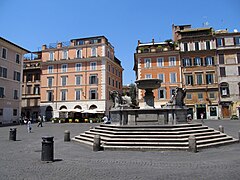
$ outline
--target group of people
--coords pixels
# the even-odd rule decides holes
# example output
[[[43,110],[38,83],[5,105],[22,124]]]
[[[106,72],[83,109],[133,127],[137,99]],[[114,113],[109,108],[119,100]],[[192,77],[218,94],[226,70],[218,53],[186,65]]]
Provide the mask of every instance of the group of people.
[[[31,133],[32,131],[32,123],[30,119],[26,118],[24,118],[24,123],[28,125],[27,126],[28,133]],[[42,117],[39,115],[37,119],[38,124],[37,127],[40,127],[38,126],[43,127],[42,123],[43,121]]]

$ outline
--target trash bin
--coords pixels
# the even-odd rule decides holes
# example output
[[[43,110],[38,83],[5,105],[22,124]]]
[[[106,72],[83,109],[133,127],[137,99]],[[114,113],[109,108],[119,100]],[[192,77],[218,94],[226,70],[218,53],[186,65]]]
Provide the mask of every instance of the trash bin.
[[[10,128],[9,136],[9,140],[16,141],[16,128]]]
[[[51,136],[45,136],[43,137],[42,138],[42,149],[41,160],[44,161],[53,161],[54,159],[54,143],[53,138],[55,137]]]
[[[64,141],[66,142],[70,141],[70,131],[69,130],[65,130],[64,133]]]

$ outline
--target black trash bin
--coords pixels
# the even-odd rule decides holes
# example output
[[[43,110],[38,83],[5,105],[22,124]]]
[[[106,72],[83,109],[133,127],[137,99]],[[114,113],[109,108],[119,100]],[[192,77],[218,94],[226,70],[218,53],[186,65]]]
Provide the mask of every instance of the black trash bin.
[[[9,140],[16,141],[16,128],[10,128],[9,136]]]
[[[46,136],[42,137],[42,149],[41,160],[44,161],[54,161],[54,143],[53,138],[55,137],[51,136]]]

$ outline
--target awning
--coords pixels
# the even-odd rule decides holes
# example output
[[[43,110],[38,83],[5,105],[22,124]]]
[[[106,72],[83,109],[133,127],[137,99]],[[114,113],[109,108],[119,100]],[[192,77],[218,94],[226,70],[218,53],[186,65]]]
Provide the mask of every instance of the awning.
[[[81,113],[84,113],[95,114],[100,113],[98,114],[104,113],[104,110],[100,109],[91,109],[89,110],[85,110]]]
[[[68,109],[60,109],[62,110],[58,110],[58,112],[68,112]]]

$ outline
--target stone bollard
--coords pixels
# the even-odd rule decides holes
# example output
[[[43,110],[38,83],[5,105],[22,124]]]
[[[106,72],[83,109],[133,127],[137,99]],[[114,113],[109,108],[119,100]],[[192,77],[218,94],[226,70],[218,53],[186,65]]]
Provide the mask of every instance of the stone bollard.
[[[16,141],[16,133],[17,129],[16,131],[17,128],[10,128],[9,136],[9,140]]]
[[[224,128],[221,124],[219,127],[219,131],[223,133],[224,133]]]
[[[46,136],[42,137],[42,149],[41,160],[44,161],[54,161],[54,143],[53,138],[55,137],[51,136]]]
[[[66,142],[70,141],[70,131],[69,130],[65,130],[64,133],[64,141]]]
[[[240,130],[238,133],[239,141],[240,143]]]
[[[196,153],[197,151],[197,146],[196,139],[194,135],[190,135],[189,138],[189,151]]]
[[[100,140],[100,135],[95,135],[94,138],[93,147],[93,151],[100,151],[100,144],[101,138]]]

